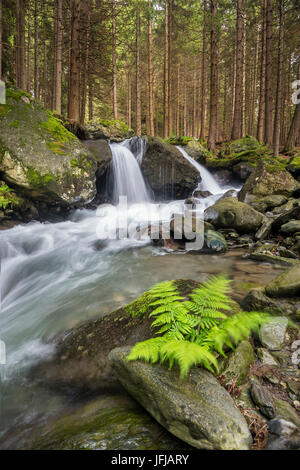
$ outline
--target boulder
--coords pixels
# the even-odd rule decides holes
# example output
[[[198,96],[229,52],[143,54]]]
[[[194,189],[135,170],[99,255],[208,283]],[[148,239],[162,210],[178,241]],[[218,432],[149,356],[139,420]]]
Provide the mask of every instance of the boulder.
[[[116,142],[120,142],[125,140],[134,136],[134,131],[127,126],[124,122],[116,120],[111,120],[95,119],[89,122],[85,127],[85,140],[95,140],[102,139],[111,140]]]
[[[246,181],[253,172],[255,169],[255,168],[252,163],[246,162],[240,162],[233,166],[233,173],[237,176],[243,181]]]
[[[114,349],[109,356],[114,372],[125,389],[161,424],[171,433],[188,444],[199,449],[232,450],[247,450],[251,444],[251,438],[246,421],[239,411],[231,397],[212,374],[202,369],[192,369],[187,379],[180,381],[177,370],[170,371],[165,367],[158,364],[153,365],[139,361],[129,362],[125,359],[130,351],[130,347]]]
[[[266,263],[282,265],[283,266],[289,266],[297,264],[299,262],[296,260],[291,258],[287,258],[280,256],[275,255],[272,253],[268,251],[256,251],[249,254],[249,259]]]
[[[278,362],[277,361],[267,349],[263,348],[258,348],[257,351],[257,356],[260,361],[262,364],[267,366],[274,367],[278,368],[280,366]]]
[[[180,199],[184,199],[191,196],[195,188],[201,179],[199,172],[189,161],[185,159],[179,150],[174,146],[163,141],[162,139],[149,137],[148,140],[147,150],[142,161],[142,171],[157,200]]]
[[[0,115],[1,122],[0,131],[0,169],[3,179],[26,197],[51,204],[68,205],[80,205],[90,202],[96,194],[96,175],[97,163],[86,147],[71,133],[65,129],[60,120],[56,119],[50,112],[45,110],[39,103],[28,97],[26,93],[7,89],[7,104],[1,106]]]
[[[238,346],[228,357],[224,362],[221,367],[221,375],[225,380],[226,383],[234,383],[237,385],[241,385],[244,381],[249,371],[250,365],[254,362],[255,358],[254,351],[249,341],[242,341]]]
[[[262,414],[266,416],[267,418],[272,419],[275,417],[275,405],[273,397],[269,390],[265,387],[254,382],[251,386],[250,391],[251,397],[253,401],[259,408]]]
[[[222,169],[224,170],[219,170],[215,172],[214,171],[214,176],[218,183],[222,185],[228,185],[232,180],[232,173],[230,170]]]
[[[205,220],[213,224],[217,228],[231,228],[242,234],[256,232],[262,224],[263,219],[263,215],[252,208],[248,205],[238,201],[236,198],[226,198],[220,200],[214,205],[207,209],[204,216]]]
[[[274,166],[269,162],[262,161],[260,161],[255,170],[248,179],[239,194],[239,201],[248,202],[255,199],[270,195],[277,195],[290,196],[298,189],[299,183],[294,179],[290,173],[276,164]]]
[[[280,195],[270,195],[257,200],[250,205],[260,212],[263,212],[270,211],[276,207],[284,205],[287,201],[287,197]]]
[[[273,219],[265,217],[261,226],[255,235],[256,240],[265,240],[270,234],[272,229]]]
[[[292,234],[298,232],[300,232],[300,220],[290,220],[290,221],[283,225],[281,227],[280,231],[284,234]]]
[[[300,296],[300,263],[296,261],[296,264],[288,269],[283,273],[278,276],[270,282],[267,286],[265,290],[267,295],[271,297],[279,297]]]
[[[299,428],[300,428],[300,416],[290,403],[286,401],[278,399],[279,398],[274,397],[274,401],[276,410],[276,415],[274,416],[278,419],[283,419],[292,423]]]
[[[283,315],[283,310],[276,304],[277,303],[265,295],[262,289],[257,288],[249,291],[248,293],[242,301],[241,304],[242,309],[246,311],[258,311],[265,312],[276,315]]]
[[[288,319],[284,317],[274,317],[272,320],[265,324],[260,328],[260,340],[263,346],[268,349],[272,351],[276,351],[281,350],[284,344],[287,330],[288,323]]]
[[[193,196],[194,194],[194,197],[199,199],[204,198],[208,198],[206,197],[213,196],[211,195],[213,194],[208,191],[195,190]]]

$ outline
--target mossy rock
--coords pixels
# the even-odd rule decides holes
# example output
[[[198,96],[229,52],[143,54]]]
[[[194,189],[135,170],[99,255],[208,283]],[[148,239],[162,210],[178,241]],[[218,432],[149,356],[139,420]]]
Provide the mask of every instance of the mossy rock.
[[[80,406],[70,414],[55,420],[50,424],[40,429],[26,449],[43,450],[157,450],[172,450],[188,448],[185,444],[173,437],[157,423],[133,400],[123,392],[123,394],[114,394],[110,397],[100,397]]]
[[[223,362],[221,366],[220,372],[226,383],[234,383],[237,385],[241,385],[244,381],[248,374],[251,365],[255,359],[254,351],[249,341],[242,341],[238,346]]]
[[[206,210],[204,216],[205,220],[213,224],[216,228],[225,229],[231,228],[242,234],[257,232],[263,221],[263,215],[248,205],[238,201],[236,198],[226,198],[220,200],[215,204]]]
[[[7,88],[7,105],[0,105],[0,169],[6,182],[16,188],[28,197],[51,203],[82,205],[93,199],[96,193],[96,179],[95,174],[97,166],[93,157],[78,139],[63,126],[62,122],[24,92]]]
[[[240,201],[245,202],[250,202],[263,197],[271,195],[277,195],[290,196],[299,188],[299,184],[285,168],[283,164],[275,163],[273,164],[261,161],[254,172],[249,177],[238,196]]]
[[[117,142],[123,141],[134,136],[134,131],[127,126],[126,123],[120,120],[98,119],[94,119],[88,123],[85,127],[85,137],[88,141],[89,139],[93,140],[104,139],[111,140]]]

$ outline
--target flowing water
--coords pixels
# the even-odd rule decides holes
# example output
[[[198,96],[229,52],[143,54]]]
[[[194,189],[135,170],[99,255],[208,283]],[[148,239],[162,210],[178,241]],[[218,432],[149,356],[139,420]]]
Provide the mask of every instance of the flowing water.
[[[5,366],[0,366],[1,381],[0,394],[0,447],[6,447],[12,429],[31,431],[37,421],[46,419],[66,407],[66,397],[41,388],[27,379],[26,371],[36,362],[46,357],[51,357],[54,347],[51,342],[58,333],[75,326],[78,322],[106,314],[134,299],[155,283],[168,279],[185,278],[204,280],[209,273],[225,272],[233,278],[236,272],[242,272],[241,279],[255,286],[270,276],[274,276],[274,272],[259,271],[253,262],[242,262],[239,257],[210,255],[169,253],[151,245],[149,238],[140,240],[135,237],[119,239],[115,236],[124,220],[124,208],[120,206],[104,205],[96,211],[77,210],[68,221],[57,223],[43,223],[33,222],[25,226],[19,226],[7,231],[0,232],[1,292],[0,337],[6,344],[7,362]],[[168,204],[152,204],[138,162],[130,150],[130,141],[122,145],[112,143],[114,186],[114,197],[128,196],[128,222],[134,227],[150,221],[169,220],[172,213],[183,211],[184,201],[173,201]],[[202,187],[214,193],[207,203],[198,207],[200,212],[224,192],[207,172],[192,160],[202,175]]]

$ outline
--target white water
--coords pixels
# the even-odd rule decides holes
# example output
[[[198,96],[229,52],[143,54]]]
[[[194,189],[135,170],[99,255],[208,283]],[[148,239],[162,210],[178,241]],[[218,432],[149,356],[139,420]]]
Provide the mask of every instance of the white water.
[[[150,199],[142,173],[139,164],[137,160],[127,146],[115,143],[110,145],[112,153],[113,186],[114,188],[113,195],[114,202],[118,203],[120,196],[126,196],[128,203],[146,202],[151,200]]]
[[[147,143],[145,139],[138,137],[133,137],[135,138],[128,139],[121,143],[121,145],[122,145],[129,149],[134,155],[136,159],[140,166],[142,165],[142,161],[147,148]]]
[[[203,166],[197,162],[190,156],[187,153],[182,147],[178,146],[177,145],[177,149],[181,152],[185,159],[189,161],[199,172],[202,178],[202,180],[198,188],[199,189],[203,191],[209,191],[212,195],[222,194],[224,191],[217,182],[211,173]]]

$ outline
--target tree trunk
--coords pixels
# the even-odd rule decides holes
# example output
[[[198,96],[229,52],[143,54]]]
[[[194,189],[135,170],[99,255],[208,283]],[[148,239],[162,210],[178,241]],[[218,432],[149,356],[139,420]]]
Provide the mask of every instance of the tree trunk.
[[[262,23],[261,38],[261,56],[260,79],[260,86],[259,109],[258,114],[257,133],[257,140],[262,143],[264,139],[264,119],[265,97],[265,81],[266,59],[266,0],[262,0],[261,15],[263,19]]]
[[[2,4],[3,0],[0,0],[0,81],[2,77],[2,61],[3,51],[2,46],[3,30],[2,19],[3,15],[2,8]]]
[[[279,154],[280,140],[280,133],[281,111],[281,93],[282,71],[282,67],[283,59],[282,55],[283,41],[283,0],[279,0],[279,34],[278,53],[277,76],[277,81],[276,98],[275,107],[274,130],[273,155],[276,156]]]
[[[38,0],[35,0],[34,24],[35,34],[35,41],[34,62],[34,93],[35,99],[39,100],[39,63],[38,59],[39,55],[39,32],[38,25],[39,27],[38,21],[39,17],[38,16],[39,13],[38,8]]]
[[[17,0],[17,29],[16,52],[16,83],[18,88],[25,89],[26,87],[26,77],[25,54],[25,46],[26,48],[25,41],[25,0]]]
[[[237,9],[236,32],[236,72],[235,95],[234,114],[232,132],[231,136],[232,140],[240,139],[241,129],[241,121],[242,111],[241,107],[242,103],[242,96],[243,54],[243,20],[244,0],[237,0]]]
[[[54,63],[53,89],[53,94],[52,107],[58,115],[61,115],[61,107],[62,85],[62,38],[62,17],[63,13],[62,8],[62,0],[56,0],[54,15],[55,15],[54,43],[55,44],[54,48],[55,52]]]
[[[203,5],[203,13],[204,17],[203,26],[203,32],[202,55],[202,80],[201,103],[201,124],[200,139],[205,141],[205,131],[206,117],[207,97],[206,99],[207,91],[207,17],[208,13],[207,8],[207,2],[208,1],[204,0]]]
[[[246,134],[246,13],[244,10],[243,19],[243,24],[242,28],[243,32],[242,37],[243,37],[242,44],[242,96],[241,117],[241,135],[243,138]]]
[[[152,0],[148,0],[148,103],[149,123],[149,127],[148,132],[150,136],[154,136],[154,121],[153,98],[153,38],[152,15]]]
[[[28,0],[28,17],[27,26],[28,30],[27,37],[27,92],[30,93],[31,89],[31,0]]]
[[[131,80],[131,74],[130,70],[128,70],[127,89],[128,89],[127,96],[127,103],[128,101],[127,108],[127,124],[130,129],[132,126],[132,99]]]
[[[210,95],[210,121],[208,141],[208,147],[211,152],[215,152],[216,148],[217,125],[218,101],[218,58],[217,35],[217,0],[210,0],[211,8],[211,72]]]
[[[142,133],[141,110],[141,85],[140,66],[141,68],[140,59],[140,31],[141,27],[140,22],[140,13],[139,8],[137,8],[136,15],[136,133],[139,137]]]
[[[273,0],[267,0],[266,11],[266,68],[265,77],[266,81],[265,98],[265,143],[272,147],[273,143],[273,94],[272,90],[273,80],[272,53],[273,43]]]
[[[296,143],[296,142],[300,128],[300,103],[296,104],[296,105],[293,117],[286,142],[284,151],[287,152],[291,150],[295,147]],[[299,49],[298,62],[298,81],[300,78],[300,51]],[[299,99],[299,93],[298,95],[298,101]]]
[[[163,131],[164,138],[167,138],[169,134],[169,0],[165,0],[165,50],[164,55],[165,53],[164,62],[164,133]]]
[[[85,10],[84,15],[86,19],[85,26],[85,33],[84,56],[83,78],[82,83],[82,97],[81,102],[80,121],[83,125],[85,122],[86,113],[87,95],[87,91],[89,68],[90,39],[91,15],[92,7],[92,3],[88,0],[84,6]]]
[[[116,21],[115,4],[115,0],[112,0],[112,53],[113,75],[113,109],[114,119],[118,121],[118,113],[117,92],[117,61],[116,40]]]
[[[168,56],[169,63],[168,70],[168,115],[169,113],[168,120],[168,135],[172,135],[173,129],[173,85],[172,81],[173,77],[172,58],[172,52],[173,45],[172,41],[173,35],[173,0],[169,0],[169,20],[168,47],[169,47]]]
[[[78,122],[80,118],[80,77],[79,56],[78,52],[79,48],[80,26],[80,0],[71,0],[71,39],[70,62],[69,95],[68,115],[69,119],[73,120]]]

